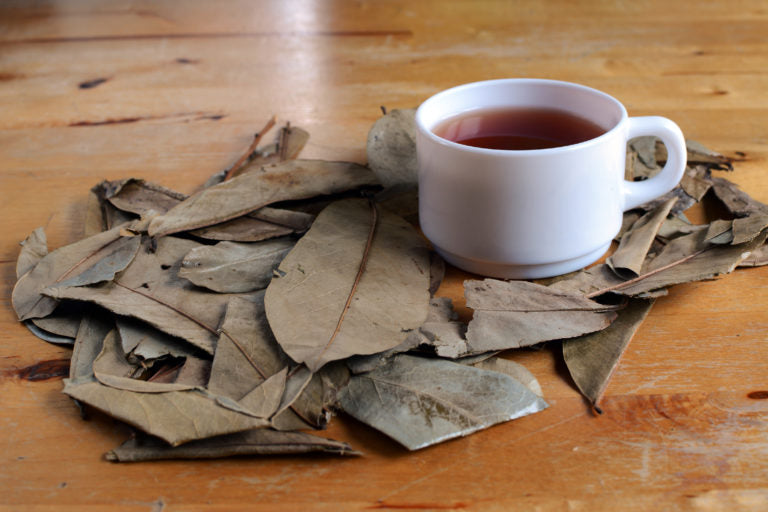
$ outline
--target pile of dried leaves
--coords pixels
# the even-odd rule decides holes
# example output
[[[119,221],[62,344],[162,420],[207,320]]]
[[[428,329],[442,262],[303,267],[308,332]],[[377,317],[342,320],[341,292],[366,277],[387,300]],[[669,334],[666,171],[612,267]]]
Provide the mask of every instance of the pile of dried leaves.
[[[40,227],[22,243],[12,301],[20,320],[45,341],[73,345],[70,375],[63,392],[137,428],[140,432],[106,456],[117,461],[319,451],[340,454],[357,454],[348,444],[311,435],[305,431],[325,427],[333,411],[342,411],[378,429],[410,449],[417,449],[547,408],[535,378],[521,366],[497,356],[500,351],[561,339],[566,363],[582,392],[595,406],[623,350],[658,296],[673,284],[716,277],[737,267],[767,264],[768,209],[710,171],[731,169],[727,158],[689,143],[689,166],[682,184],[666,197],[627,214],[617,249],[606,263],[547,282],[466,280],[466,304],[475,311],[471,322],[459,322],[449,299],[434,297],[445,268],[413,225],[416,209],[413,111],[392,111],[373,126],[368,141],[369,168],[353,163],[296,159],[309,135],[297,127],[283,126],[275,143],[258,147],[261,136],[231,168],[213,176],[197,193],[187,196],[138,179],[99,183],[91,191],[84,239],[49,253]],[[664,148],[652,139],[637,139],[629,150],[627,171],[633,180],[651,176],[665,159]],[[709,193],[720,199],[729,217],[704,225],[692,225],[682,212]]]

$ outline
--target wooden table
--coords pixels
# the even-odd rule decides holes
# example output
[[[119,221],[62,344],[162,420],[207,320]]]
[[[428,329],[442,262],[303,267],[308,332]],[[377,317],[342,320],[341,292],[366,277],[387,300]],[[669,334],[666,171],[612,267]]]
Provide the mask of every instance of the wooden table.
[[[231,164],[270,115],[308,129],[312,137],[303,156],[365,162],[365,134],[381,108],[413,107],[435,92],[463,82],[500,77],[546,77],[580,82],[606,91],[625,102],[631,115],[660,114],[678,121],[686,135],[739,160],[731,178],[757,199],[768,203],[768,11],[764,2],[618,2],[364,1],[116,2],[53,0],[42,3],[11,2],[0,5],[0,191],[2,299],[0,322],[0,510],[124,510],[128,511],[433,509],[452,510],[768,510],[768,267],[740,270],[720,280],[679,286],[659,301],[629,347],[607,391],[601,418],[591,415],[552,349],[511,354],[538,376],[551,407],[543,412],[413,454],[349,418],[336,418],[323,436],[346,440],[366,451],[363,458],[275,457],[212,461],[112,464],[101,455],[126,439],[126,428],[99,414],[84,423],[72,401],[61,393],[60,369],[70,350],[41,342],[19,324],[9,303],[19,242],[37,226],[45,226],[51,248],[80,238],[87,190],[99,180],[137,176],[188,193],[213,173]],[[461,274],[453,271],[440,293],[461,298]]]

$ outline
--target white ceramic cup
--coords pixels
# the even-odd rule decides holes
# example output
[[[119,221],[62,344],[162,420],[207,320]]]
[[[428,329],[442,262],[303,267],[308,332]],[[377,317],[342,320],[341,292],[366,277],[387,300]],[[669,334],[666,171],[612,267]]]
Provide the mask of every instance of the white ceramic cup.
[[[685,142],[678,125],[663,117],[629,117],[623,105],[611,96],[589,87],[566,82],[538,79],[500,79],[466,84],[443,91],[425,101],[418,109],[416,115],[419,180],[419,218],[423,232],[446,261],[464,270],[492,277],[523,279],[560,275],[587,266],[600,258],[607,250],[621,226],[622,213],[668,192],[681,180],[686,164]],[[433,131],[442,121],[470,111],[504,107],[528,107],[564,110],[591,121],[605,129],[605,133],[585,142],[548,149],[518,150],[487,149],[463,145],[437,136]],[[658,136],[667,148],[667,161],[661,173],[645,181],[631,182],[624,180],[627,140],[644,135]]]

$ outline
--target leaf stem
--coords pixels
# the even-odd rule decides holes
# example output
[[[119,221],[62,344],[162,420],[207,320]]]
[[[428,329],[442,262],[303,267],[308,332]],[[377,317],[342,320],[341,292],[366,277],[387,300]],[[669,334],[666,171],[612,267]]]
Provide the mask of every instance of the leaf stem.
[[[258,145],[263,137],[276,123],[276,117],[272,116],[261,130],[254,135],[254,138],[251,144],[246,151],[227,171],[224,178],[224,181],[231,179],[240,168],[248,159],[252,153],[256,150]]]
[[[636,277],[627,281],[595,291],[585,295],[586,298],[593,298],[601,295],[605,293],[621,289],[629,286],[661,272],[688,261],[708,250],[712,246],[708,246],[680,259]]]

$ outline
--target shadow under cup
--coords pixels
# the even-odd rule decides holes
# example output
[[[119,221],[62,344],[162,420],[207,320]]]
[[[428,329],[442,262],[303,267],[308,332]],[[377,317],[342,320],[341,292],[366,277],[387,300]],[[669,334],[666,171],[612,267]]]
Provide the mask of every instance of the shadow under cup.
[[[508,79],[473,83],[446,90],[426,100],[416,112],[419,177],[419,216],[422,230],[446,261],[464,270],[492,277],[520,279],[547,277],[577,270],[598,260],[607,250],[621,226],[622,215],[628,202],[624,175],[626,146],[631,124],[622,104],[607,94],[584,86],[558,81],[531,79]],[[492,149],[464,145],[436,135],[433,130],[448,119],[475,111],[501,108],[538,108],[565,111],[598,125],[603,133],[582,143],[544,149],[516,150]]]

